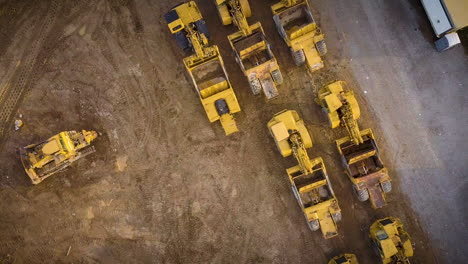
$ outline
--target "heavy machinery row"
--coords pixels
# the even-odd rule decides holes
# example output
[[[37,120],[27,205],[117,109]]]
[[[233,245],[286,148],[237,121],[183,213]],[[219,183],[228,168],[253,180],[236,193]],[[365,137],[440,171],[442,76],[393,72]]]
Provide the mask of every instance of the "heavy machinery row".
[[[218,47],[210,43],[210,34],[200,11],[194,1],[182,3],[172,8],[165,16],[168,27],[181,49],[191,55],[184,58],[183,62],[210,122],[220,121],[226,135],[230,135],[238,131],[234,116],[241,108],[229,79]],[[304,122],[295,110],[283,110],[272,117],[267,126],[282,157],[294,156],[298,164],[286,170],[293,193],[305,217],[307,224],[312,231],[320,230],[324,238],[328,239],[338,235],[338,223],[342,218],[338,200],[333,189],[322,157],[310,158],[306,149],[313,147],[313,142]],[[353,92],[344,81],[335,81],[322,86],[314,101],[321,106],[331,128],[344,127],[349,135],[335,141],[344,170],[351,183],[358,200],[363,202],[369,200],[372,207],[378,209],[386,205],[386,194],[392,190],[391,180],[381,159],[375,137],[371,129],[360,130],[357,120],[360,116],[360,108]],[[248,0],[213,0],[223,25],[234,24],[238,30],[227,37],[236,60],[245,76],[254,95],[264,94],[268,100],[279,95],[278,87],[283,83],[282,73],[260,22],[249,24],[248,19],[252,13]],[[313,17],[307,0],[282,0],[270,7],[278,32],[290,49],[292,58],[297,66],[305,64],[311,73],[324,68],[323,57],[327,51],[324,36]],[[95,151],[91,143],[98,135],[97,131],[70,131],[62,132],[41,143],[21,148],[21,159],[27,173],[35,185],[46,178],[64,169],[78,159]],[[413,251],[409,236],[398,218],[388,217],[371,224],[369,235],[383,263],[408,263]],[[358,263],[355,254],[343,254],[330,260],[329,264]]]

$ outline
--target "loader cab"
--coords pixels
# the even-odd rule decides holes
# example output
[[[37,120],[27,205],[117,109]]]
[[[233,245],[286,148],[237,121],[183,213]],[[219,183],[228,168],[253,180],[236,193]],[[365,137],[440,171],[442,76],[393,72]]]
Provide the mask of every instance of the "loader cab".
[[[195,2],[192,1],[188,3],[182,3],[175,6],[164,16],[167,24],[170,31],[174,36],[179,46],[185,51],[190,51],[192,48],[186,27],[192,27],[197,33],[204,34],[207,39],[210,37],[208,29],[204,20]]]

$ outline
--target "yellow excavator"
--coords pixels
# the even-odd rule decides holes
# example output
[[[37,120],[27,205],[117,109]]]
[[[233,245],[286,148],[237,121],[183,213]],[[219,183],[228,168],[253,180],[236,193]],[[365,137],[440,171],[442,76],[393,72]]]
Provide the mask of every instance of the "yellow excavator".
[[[285,110],[278,113],[269,121],[267,125],[271,134],[275,141],[277,147],[283,157],[287,157],[293,155],[299,164],[286,170],[290,180],[292,190],[303,212],[309,227],[313,232],[321,228],[323,237],[327,239],[338,235],[337,222],[341,221],[341,211],[329,180],[323,160],[319,157],[310,160],[306,149],[312,147],[312,140],[302,120],[296,111],[290,110]]]
[[[91,144],[92,141],[97,138],[98,134],[96,131],[90,131],[82,130],[81,132],[73,131],[68,131],[62,132],[38,144],[32,144],[22,148],[20,148],[20,155],[23,166],[26,172],[32,181],[33,184],[38,184],[48,177],[63,170],[69,166],[75,161],[88,155],[95,152],[95,148]]]
[[[273,18],[280,36],[281,36],[290,48],[293,59],[298,66],[307,62],[308,69],[313,72],[320,69],[325,66],[321,57],[327,53],[327,49],[323,34],[317,25],[313,17],[307,0],[282,0],[272,6],[271,9],[273,13]]]
[[[389,217],[378,220],[371,225],[370,230],[370,237],[373,243],[373,246],[377,254],[380,256],[382,264],[410,264],[409,257],[413,257],[413,249],[409,235],[403,228],[401,220],[395,217]]]
[[[337,256],[332,259],[327,263],[329,264],[359,264],[356,255],[352,254],[344,254]]]
[[[345,169],[346,174],[353,184],[353,188],[357,196],[359,201],[366,201],[370,199],[371,204],[373,208],[380,208],[386,205],[385,193],[391,192],[391,182],[388,172],[380,158],[378,149],[372,129],[367,129],[360,131],[357,121],[360,116],[360,109],[354,94],[348,87],[344,81],[337,81],[322,87],[319,91],[316,101],[322,108],[328,118],[331,128],[335,128],[339,126],[345,127],[349,135],[336,141],[337,148],[341,156],[342,164]]]
[[[238,27],[239,31],[228,36],[229,42],[236,56],[236,60],[244,74],[247,78],[251,89],[254,95],[259,95],[262,90],[268,100],[278,95],[278,90],[276,85],[280,85],[283,81],[283,77],[276,59],[266,38],[263,28],[259,22],[249,25],[247,19],[252,14],[248,0],[214,0],[223,25],[228,25],[233,23]]]
[[[350,136],[352,141],[360,145],[363,141],[357,121],[360,117],[360,109],[357,101],[354,95],[353,91],[349,90],[345,81],[337,81],[324,86],[319,90],[316,102],[320,105],[327,116],[331,128],[335,128],[339,126],[342,126],[346,128]]]
[[[209,45],[209,33],[204,20],[195,2],[191,1],[176,6],[164,16],[170,30],[179,45],[183,50],[195,53],[183,59],[184,64],[192,80],[210,122],[220,121],[227,136],[238,131],[233,115],[241,110],[235,94],[230,82],[221,56],[217,45]]]

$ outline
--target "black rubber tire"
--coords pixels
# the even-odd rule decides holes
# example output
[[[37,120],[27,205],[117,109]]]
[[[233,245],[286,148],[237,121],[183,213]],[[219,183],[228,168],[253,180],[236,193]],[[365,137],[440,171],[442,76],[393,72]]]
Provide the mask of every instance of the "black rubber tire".
[[[318,220],[314,220],[312,221],[311,221],[307,223],[308,225],[312,232],[313,230],[314,232],[320,229],[320,224]]]
[[[382,190],[386,193],[387,193],[391,192],[392,188],[392,185],[390,181],[386,181],[382,183],[381,184]]]
[[[347,163],[346,159],[344,155],[341,155],[340,158],[340,162],[343,168],[346,169],[347,169]]]
[[[283,77],[281,71],[278,69],[271,72],[271,74],[272,78],[275,83],[275,84],[279,85],[283,83]]]
[[[251,89],[252,92],[255,96],[260,95],[262,89],[260,81],[258,79],[254,79],[249,81],[249,85]]]
[[[294,60],[296,66],[300,66],[304,64],[306,60],[304,50],[293,51],[291,48],[291,53]]]
[[[367,189],[358,190],[354,185],[353,188],[359,201],[362,202],[367,201],[369,198],[369,193]]]
[[[324,40],[323,40],[316,42],[316,46],[318,53],[321,55],[319,56],[324,56],[327,52],[327,48],[326,44]]]
[[[286,33],[284,29],[281,25],[281,23],[279,18],[276,14],[273,18],[274,21],[278,32],[281,37],[281,38],[286,39]]]
[[[342,216],[341,212],[337,212],[334,214],[332,214],[332,217],[335,222],[336,224],[336,222],[340,222],[342,220]]]
[[[329,127],[332,128],[332,122],[329,116],[328,111],[327,109],[322,107],[322,111],[324,118],[326,121]]]

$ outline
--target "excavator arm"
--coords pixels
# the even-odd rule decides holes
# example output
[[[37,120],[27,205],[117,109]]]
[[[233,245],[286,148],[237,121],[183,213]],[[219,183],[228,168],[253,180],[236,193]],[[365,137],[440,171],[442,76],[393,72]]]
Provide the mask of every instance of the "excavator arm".
[[[241,5],[239,1],[240,0],[228,0],[226,3],[228,6],[229,11],[234,22],[234,23],[239,29],[242,32],[244,36],[247,36],[252,34],[252,30],[249,25],[245,14],[243,13]]]
[[[363,143],[363,139],[360,132],[357,122],[357,121],[353,115],[351,108],[348,102],[346,101],[345,101],[340,110],[341,110],[341,123],[347,130],[352,140],[355,144],[359,144]]]
[[[208,41],[205,35],[200,33],[193,28],[193,25],[191,25],[185,28],[187,28],[187,36],[189,39],[192,45],[196,55],[199,58],[203,58],[207,56],[205,52],[204,47],[208,45]]]
[[[308,155],[305,147],[302,141],[302,139],[298,131],[293,131],[289,138],[294,157],[295,157],[299,164],[300,169],[303,174],[308,174],[312,172],[312,169],[313,165]]]

